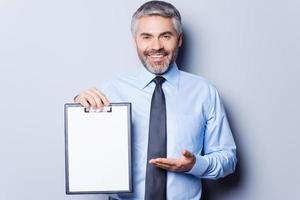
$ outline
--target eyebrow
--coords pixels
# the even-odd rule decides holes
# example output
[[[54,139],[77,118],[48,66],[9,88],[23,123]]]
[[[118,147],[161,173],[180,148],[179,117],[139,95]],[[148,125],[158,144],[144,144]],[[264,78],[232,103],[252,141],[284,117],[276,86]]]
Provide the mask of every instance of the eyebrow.
[[[158,36],[167,35],[172,35],[173,36],[174,35],[173,32],[169,31],[167,31],[162,33]]]
[[[173,37],[174,33],[170,31],[166,31],[164,32],[159,34],[159,36],[168,35],[172,35]],[[140,36],[152,36],[152,34],[143,32],[144,33],[140,33]]]
[[[151,34],[147,33],[140,33],[140,36],[151,36]]]

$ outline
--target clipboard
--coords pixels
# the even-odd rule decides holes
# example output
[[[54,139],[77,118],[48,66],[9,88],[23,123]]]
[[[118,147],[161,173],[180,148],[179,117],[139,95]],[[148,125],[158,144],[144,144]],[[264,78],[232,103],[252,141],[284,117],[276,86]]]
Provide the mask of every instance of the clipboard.
[[[113,103],[99,111],[100,110],[87,109],[76,103],[67,103],[64,105],[65,127],[65,170],[66,194],[104,194],[128,192],[132,192],[132,178],[131,155],[131,103]]]

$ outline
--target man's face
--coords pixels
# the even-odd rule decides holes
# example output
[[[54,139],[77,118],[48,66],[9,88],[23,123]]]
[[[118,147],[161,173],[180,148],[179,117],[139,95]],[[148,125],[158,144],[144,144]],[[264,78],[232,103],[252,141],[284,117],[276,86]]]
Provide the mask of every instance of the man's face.
[[[142,63],[150,72],[158,75],[165,73],[168,69],[171,63],[175,61],[177,56],[178,49],[182,43],[182,35],[178,35],[173,25],[171,18],[167,18],[159,16],[145,16],[147,17],[142,17],[138,20],[137,25],[135,38],[135,42],[137,49],[138,55]]]

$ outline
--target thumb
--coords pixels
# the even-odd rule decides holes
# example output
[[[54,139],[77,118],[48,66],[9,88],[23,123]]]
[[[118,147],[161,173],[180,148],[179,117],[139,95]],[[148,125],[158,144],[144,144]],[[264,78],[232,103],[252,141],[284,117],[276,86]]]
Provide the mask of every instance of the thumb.
[[[193,158],[194,156],[192,153],[187,150],[183,150],[182,153],[183,156],[187,158]]]

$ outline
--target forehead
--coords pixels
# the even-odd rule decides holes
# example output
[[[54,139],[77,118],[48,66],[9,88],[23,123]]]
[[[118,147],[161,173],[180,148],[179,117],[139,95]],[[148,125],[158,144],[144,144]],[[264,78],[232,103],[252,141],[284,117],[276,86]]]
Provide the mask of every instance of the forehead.
[[[175,33],[176,31],[172,22],[172,19],[170,18],[158,16],[146,16],[139,18],[137,22],[137,29],[136,29],[138,34],[141,33],[157,34],[168,31],[173,32]]]

